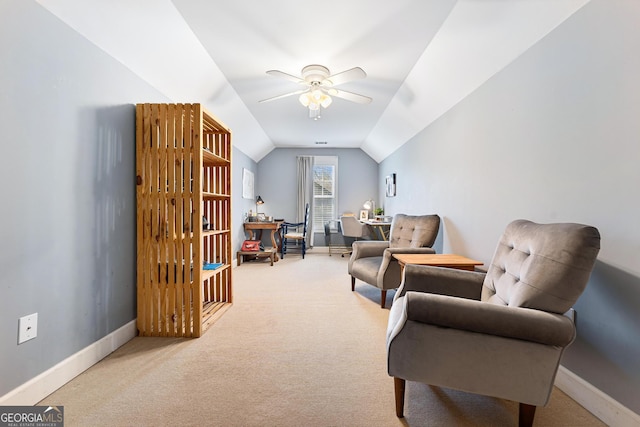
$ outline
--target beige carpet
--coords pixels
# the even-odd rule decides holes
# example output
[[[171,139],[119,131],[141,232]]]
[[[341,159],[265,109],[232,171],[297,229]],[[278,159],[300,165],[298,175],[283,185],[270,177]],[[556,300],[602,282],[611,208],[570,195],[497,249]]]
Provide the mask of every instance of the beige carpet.
[[[303,261],[299,255],[289,255],[272,267],[266,262],[248,262],[234,269],[234,304],[200,339],[136,338],[44,400],[39,404],[64,405],[66,426],[414,426],[517,426],[517,403],[408,382],[404,420],[396,418],[394,408],[393,381],[386,373],[385,334],[388,310],[379,308],[379,290],[359,282],[351,293],[346,258],[311,251]],[[599,426],[603,424],[557,389],[548,407],[538,409],[534,426]]]

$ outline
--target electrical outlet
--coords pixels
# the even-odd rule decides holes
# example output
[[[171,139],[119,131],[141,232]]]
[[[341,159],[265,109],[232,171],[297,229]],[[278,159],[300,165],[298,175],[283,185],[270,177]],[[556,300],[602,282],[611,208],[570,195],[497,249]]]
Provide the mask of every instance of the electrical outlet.
[[[38,314],[35,313],[19,318],[19,323],[18,344],[21,344],[37,336],[37,328]]]

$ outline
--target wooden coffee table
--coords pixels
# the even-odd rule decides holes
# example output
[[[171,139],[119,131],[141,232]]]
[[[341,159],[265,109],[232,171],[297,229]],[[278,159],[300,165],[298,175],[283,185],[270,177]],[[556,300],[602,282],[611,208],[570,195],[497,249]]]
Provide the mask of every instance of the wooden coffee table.
[[[411,264],[426,265],[444,267],[473,271],[476,265],[483,265],[483,262],[475,260],[454,254],[394,254],[393,257],[397,259],[401,269],[401,275],[403,272],[405,264]]]

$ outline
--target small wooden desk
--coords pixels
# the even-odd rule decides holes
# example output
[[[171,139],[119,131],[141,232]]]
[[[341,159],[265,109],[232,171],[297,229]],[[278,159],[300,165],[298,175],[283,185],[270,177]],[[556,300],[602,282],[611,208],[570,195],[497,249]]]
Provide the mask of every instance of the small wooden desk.
[[[452,268],[473,271],[476,265],[483,265],[483,262],[467,258],[466,257],[454,254],[394,254],[393,257],[397,259],[401,269],[401,274],[403,273],[405,264],[411,264],[426,265]]]
[[[279,232],[281,227],[281,222],[279,221],[268,222],[264,221],[258,221],[254,222],[244,222],[244,230],[248,232],[250,240],[254,240],[254,231],[259,229],[260,233],[260,238],[261,236],[262,230],[270,230],[270,234],[272,246],[275,250],[275,260],[276,262],[280,259],[277,254],[279,247],[278,243],[275,237],[276,233],[278,233],[278,240],[281,241]]]

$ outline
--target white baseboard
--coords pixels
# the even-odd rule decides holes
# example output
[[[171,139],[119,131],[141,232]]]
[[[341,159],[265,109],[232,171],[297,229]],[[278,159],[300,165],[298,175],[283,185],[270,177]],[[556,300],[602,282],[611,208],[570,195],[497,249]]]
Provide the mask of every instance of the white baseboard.
[[[603,422],[609,426],[622,427],[633,427],[640,426],[640,416],[612,398],[564,367],[560,365],[555,382],[555,386],[557,387]]]
[[[0,405],[5,406],[9,405],[24,406],[34,405],[65,384],[98,362],[137,335],[136,319],[134,319],[110,334],[76,353],[6,394],[0,398]]]
[[[95,364],[137,335],[136,320],[132,320],[117,330],[66,359],[0,398],[0,405],[4,406],[13,405],[34,405],[81,373]],[[555,385],[566,394],[609,426],[622,427],[634,427],[640,425],[640,416],[564,367],[560,366],[556,378]]]

